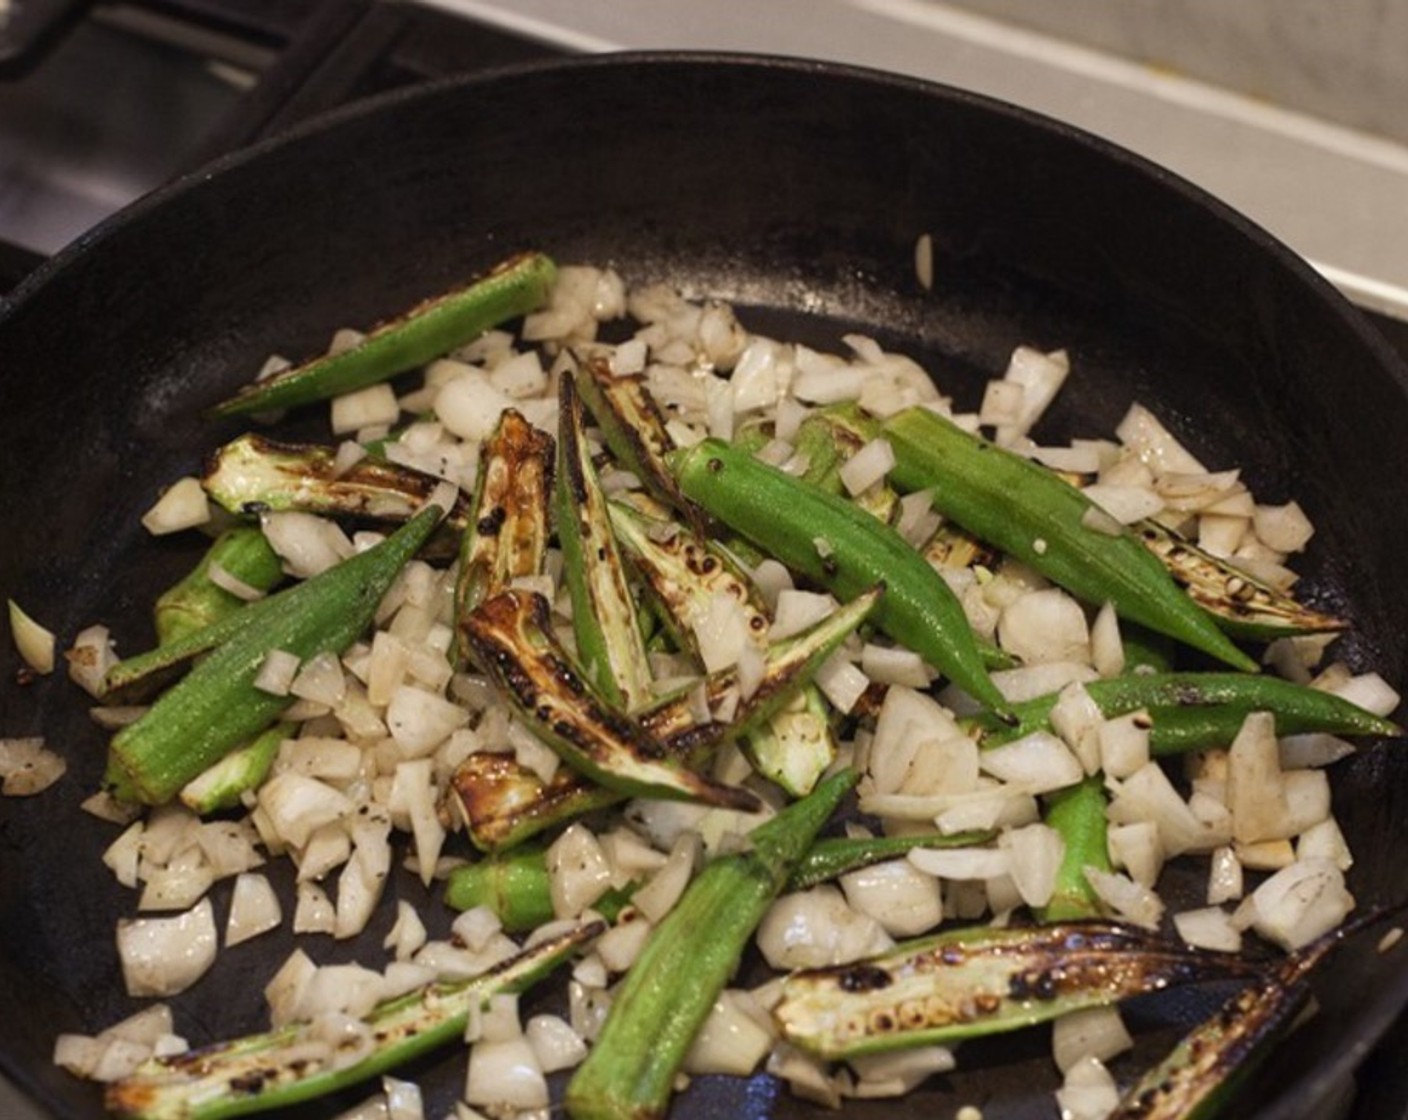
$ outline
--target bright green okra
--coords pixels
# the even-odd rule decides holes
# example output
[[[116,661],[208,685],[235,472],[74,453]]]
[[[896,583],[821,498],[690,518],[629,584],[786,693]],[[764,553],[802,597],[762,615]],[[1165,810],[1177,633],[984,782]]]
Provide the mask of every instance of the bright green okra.
[[[261,691],[254,682],[265,659],[273,650],[285,651],[305,660],[323,652],[341,653],[369,626],[378,604],[398,574],[435,527],[442,511],[431,505],[383,542],[305,581],[260,601],[235,617],[247,620],[165,693],[137,721],[118,731],[111,743],[105,784],[123,799],[159,805],[175,797],[187,783],[239,745],[269,726],[286,707],[290,698]],[[250,623],[250,611],[255,611],[257,624]]]
[[[238,807],[244,794],[258,789],[272,768],[283,740],[293,736],[295,729],[293,723],[277,723],[249,741],[235,748],[186,784],[179,794],[181,802],[194,812],[202,816]]]
[[[547,299],[557,273],[555,263],[543,254],[527,253],[507,259],[468,286],[425,300],[400,316],[373,328],[360,344],[336,354],[325,354],[249,385],[213,409],[216,415],[269,411],[323,400],[377,383],[428,362],[469,341],[491,328],[540,307]]]
[[[845,499],[798,480],[718,440],[708,439],[672,455],[671,464],[684,494],[704,510],[806,578],[828,588],[843,601],[880,582],[887,590],[873,620],[893,639],[914,651],[987,708],[1004,713],[1009,706],[989,677],[976,639],[961,606],[941,576],[897,533]]]
[[[1085,683],[1083,687],[1107,719],[1142,709],[1150,715],[1150,749],[1156,756],[1229,745],[1248,714],[1267,710],[1275,716],[1278,735],[1318,732],[1347,736],[1393,737],[1402,734],[1398,725],[1331,693],[1275,677],[1216,672],[1183,672],[1179,673],[1135,673]],[[1049,716],[1059,697],[1056,693],[1012,705],[1017,721],[1009,724],[985,714],[965,720],[984,746],[995,746],[1037,730],[1049,729]]]
[[[282,563],[260,530],[250,526],[237,526],[220,534],[190,573],[158,597],[153,614],[158,645],[178,640],[242,609],[248,601],[212,579],[212,569],[219,569],[257,593],[268,593],[284,578]]]
[[[1048,795],[1044,822],[1059,834],[1064,844],[1064,852],[1050,899],[1038,912],[1040,921],[1053,923],[1092,919],[1102,916],[1103,908],[1085,873],[1087,866],[1107,873],[1111,870],[1108,842],[1107,802],[1102,775],[1095,774],[1072,786]]]
[[[856,780],[853,771],[842,771],[821,783],[809,797],[794,803],[751,832],[749,851],[713,859],[694,880],[671,912],[657,926],[613,998],[611,1009],[590,1054],[569,1081],[565,1097],[567,1112],[576,1120],[657,1120],[665,1115],[679,1069],[697,1032],[728,980],[735,974],[749,938],[821,828]]]
[[[370,1040],[366,1055],[343,1062],[319,1025],[303,1022],[172,1056],[151,1059],[130,1075],[108,1086],[105,1102],[108,1111],[124,1120],[220,1120],[287,1107],[340,1092],[463,1037],[471,1012],[486,1008],[494,995],[520,993],[539,981],[606,928],[602,922],[582,924],[542,942],[469,979],[435,981],[409,993],[378,1004],[362,1021]]]
[[[1110,533],[1092,525],[1097,509],[1082,493],[1039,465],[967,432],[931,410],[912,406],[887,419],[881,427],[897,458],[890,476],[895,485],[907,491],[928,490],[935,509],[1083,600],[1095,604],[1112,603],[1120,616],[1172,637],[1241,671],[1257,672],[1257,663],[1232,643],[1209,616],[1186,595],[1157,558],[1129,532]]]

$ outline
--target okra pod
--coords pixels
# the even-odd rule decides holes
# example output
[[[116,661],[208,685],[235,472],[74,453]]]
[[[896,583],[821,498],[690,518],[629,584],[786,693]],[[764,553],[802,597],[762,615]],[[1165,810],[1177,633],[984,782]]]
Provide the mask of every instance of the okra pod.
[[[1189,597],[1211,615],[1223,630],[1236,637],[1268,640],[1287,635],[1336,632],[1347,628],[1346,621],[1313,609],[1284,594],[1236,565],[1205,551],[1172,530],[1149,518],[1138,522],[1131,528],[1149,551],[1159,557],[1176,582],[1184,588]]]
[[[258,789],[270,771],[284,739],[291,737],[295,729],[292,723],[278,723],[247,742],[237,747],[185,785],[179,795],[182,803],[199,815],[203,816],[239,806],[244,793]]]
[[[1398,725],[1331,693],[1274,677],[1215,672],[1135,673],[1085,683],[1084,688],[1105,717],[1112,717],[1143,709],[1151,716],[1150,745],[1155,755],[1229,745],[1248,713],[1267,710],[1275,716],[1278,735],[1318,732],[1340,735],[1390,737],[1402,734]],[[1049,726],[1049,715],[1059,697],[1052,694],[1013,705],[1016,722],[1008,725],[983,714],[969,719],[966,724],[979,734],[983,746],[995,746]]]
[[[469,341],[489,329],[541,306],[546,300],[556,276],[556,264],[543,254],[527,253],[507,259],[469,285],[423,301],[400,316],[373,328],[358,345],[336,354],[325,354],[248,385],[212,410],[218,416],[280,409],[326,399],[377,383],[429,361]]]
[[[530,948],[472,978],[437,981],[377,1005],[359,1024],[368,1052],[350,1061],[315,1023],[302,1022],[228,1042],[150,1060],[131,1075],[108,1086],[105,1101],[108,1111],[124,1120],[218,1120],[286,1107],[336,1093],[463,1037],[471,1012],[486,1008],[493,995],[523,992],[567,960],[574,951],[605,930],[604,922],[585,923]]]
[[[733,667],[707,675],[703,682],[705,705],[711,712],[732,695],[734,708],[731,719],[700,722],[692,685],[636,714],[648,737],[662,746],[667,758],[687,764],[701,764],[716,747],[761,725],[811,680],[818,667],[859,625],[878,598],[878,590],[873,589],[806,630],[766,648],[762,676],[747,698],[738,696],[738,673]],[[508,755],[476,751],[457,767],[450,783],[471,839],[483,851],[505,850],[532,835],[570,819],[621,800],[625,794],[606,789],[569,767],[561,768],[546,782]]]
[[[833,494],[842,494],[844,486],[841,471],[845,463],[880,433],[878,424],[860,410],[858,405],[849,402],[822,408],[808,415],[799,426],[795,442],[796,454],[806,461],[800,477]],[[895,517],[899,496],[888,483],[882,482],[853,497],[854,503],[883,522],[890,523]]]
[[[641,706],[649,692],[651,676],[634,599],[614,532],[606,498],[599,482],[586,439],[584,410],[571,378],[562,378],[560,393],[557,481],[557,528],[564,561],[564,577],[572,602],[572,616],[578,662],[587,678],[610,703],[627,711]]]
[[[602,431],[607,445],[622,466],[636,474],[649,493],[690,517],[691,513],[666,463],[666,456],[675,446],[658,406],[646,387],[642,375],[615,376],[605,358],[593,357],[573,365],[571,376],[578,394]]]
[[[1113,603],[1120,616],[1170,636],[1241,671],[1257,672],[1257,663],[1237,647],[1182,590],[1155,556],[1130,532],[1111,534],[1090,526],[1096,507],[1079,491],[1039,465],[966,432],[929,409],[910,407],[887,419],[882,426],[897,458],[890,479],[903,490],[928,490],[935,509],[1090,604]]]
[[[820,784],[809,797],[794,803],[752,831],[748,851],[715,859],[697,876],[676,905],[650,935],[644,949],[617,990],[605,1022],[591,1052],[569,1081],[565,1096],[566,1111],[576,1120],[657,1120],[665,1115],[679,1068],[697,1032],[726,983],[733,976],[755,928],[820,829],[855,781],[855,773],[843,770]]]
[[[535,575],[543,571],[550,528],[555,446],[553,438],[530,425],[516,409],[506,409],[493,432],[482,444],[474,497],[460,543],[455,596],[455,617],[462,620],[486,599],[508,588],[515,579]],[[457,660],[466,660],[467,651],[457,646]],[[456,626],[457,642],[463,632]]]
[[[1050,899],[1037,915],[1043,923],[1056,923],[1098,918],[1102,913],[1100,901],[1084,872],[1088,866],[1107,872],[1112,869],[1108,849],[1108,831],[1106,795],[1102,775],[1095,774],[1074,785],[1050,794],[1047,800],[1045,822],[1060,835],[1064,844],[1064,854]]]
[[[158,597],[153,614],[158,645],[182,638],[242,609],[249,601],[212,579],[212,569],[219,569],[255,592],[267,593],[284,578],[282,563],[260,530],[249,526],[237,526],[220,534],[190,573]]]
[[[1183,984],[1247,976],[1254,967],[1238,957],[1194,948],[1142,930],[1101,922],[1087,922],[1024,929],[979,927],[942,932],[853,964],[794,972],[786,980],[774,1016],[786,1041],[823,1059],[841,1060],[864,1054],[931,1044],[941,1044],[1027,1027],[1068,1013]]]
[[[711,515],[809,579],[826,587],[844,601],[879,583],[887,590],[875,613],[875,624],[892,638],[915,652],[986,707],[1003,714],[1009,706],[989,677],[979,648],[962,608],[943,578],[898,534],[846,500],[798,480],[718,440],[708,439],[672,455],[670,462],[684,494]]]
[[[624,794],[693,800],[751,812],[760,806],[756,796],[744,789],[723,785],[682,765],[637,721],[616,710],[580,676],[551,630],[548,603],[540,594],[510,590],[484,602],[463,623],[471,650],[523,721],[571,766],[600,784]]]
[[[1208,1120],[1233,1114],[1237,1090],[1265,1058],[1277,1040],[1287,1033],[1310,998],[1309,973],[1342,941],[1346,930],[1342,927],[1328,933],[1275,965],[1223,1004],[1211,1017],[1192,1029],[1161,1062],[1143,1075],[1124,1095],[1106,1120]]]
[[[187,783],[241,743],[265,729],[288,706],[289,698],[263,692],[253,684],[266,657],[276,649],[307,659],[324,652],[340,653],[369,626],[378,604],[400,571],[434,528],[442,510],[432,504],[378,545],[252,606],[258,609],[258,623],[237,630],[166,692],[138,720],[119,731],[111,742],[106,784],[123,798],[158,805],[176,796]]]

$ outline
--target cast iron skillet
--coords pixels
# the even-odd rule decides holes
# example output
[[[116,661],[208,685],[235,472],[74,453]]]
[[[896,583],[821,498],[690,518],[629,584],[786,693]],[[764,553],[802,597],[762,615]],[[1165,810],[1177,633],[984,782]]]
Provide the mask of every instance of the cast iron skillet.
[[[1320,528],[1303,568],[1309,597],[1353,619],[1342,655],[1403,685],[1408,592],[1399,567],[1408,550],[1408,372],[1336,295],[1270,237],[1171,175],[1067,127],[963,93],[909,80],[803,62],[675,55],[589,58],[431,86],[362,105],[216,165],[136,205],[46,266],[0,309],[4,543],[0,585],[68,640],[81,625],[103,620],[129,653],[150,641],[146,604],[194,559],[196,542],[147,539],[136,522],[161,485],[197,467],[202,453],[240,428],[203,419],[200,410],[249,377],[268,353],[312,353],[338,325],[369,323],[527,246],[736,301],[759,327],[835,347],[842,330],[857,326],[918,357],[967,405],[1018,342],[1070,349],[1076,374],[1044,429],[1053,436],[1108,431],[1134,397],[1154,406],[1209,465],[1239,464],[1263,501],[1300,500]],[[0,717],[3,734],[42,733],[70,759],[69,775],[44,797],[0,805],[0,1063],[57,1117],[97,1117],[98,1094],[47,1064],[57,1032],[98,1030],[133,1009],[121,992],[111,928],[134,904],[97,861],[115,832],[77,809],[100,775],[104,742],[75,690],[60,678],[17,687],[15,654],[5,642]],[[1323,1015],[1279,1056],[1257,1094],[1269,1117],[1315,1113],[1408,997],[1398,958],[1355,945],[1322,986]],[[1044,1031],[964,1048],[960,1068],[905,1101],[846,1105],[849,1117],[950,1115],[962,1103],[980,1104],[988,1120],[1054,1116]],[[1351,884],[1364,905],[1402,899],[1408,771],[1395,744],[1377,744],[1335,769],[1336,808],[1358,856]],[[175,1000],[179,1028],[196,1044],[262,1024],[261,987],[292,941],[276,933],[226,953],[202,985]],[[678,1101],[675,1116],[809,1116],[818,1113],[763,1078],[702,1080]],[[1134,1004],[1140,1049],[1115,1067],[1127,1078],[1223,993]],[[313,943],[319,962],[379,954],[392,894],[423,901],[419,885],[398,881],[371,932],[356,945]],[[462,1084],[461,1056],[418,1068],[439,1116]],[[921,233],[934,238],[935,287],[922,290],[911,261]],[[1196,898],[1201,871],[1184,876],[1185,898]]]

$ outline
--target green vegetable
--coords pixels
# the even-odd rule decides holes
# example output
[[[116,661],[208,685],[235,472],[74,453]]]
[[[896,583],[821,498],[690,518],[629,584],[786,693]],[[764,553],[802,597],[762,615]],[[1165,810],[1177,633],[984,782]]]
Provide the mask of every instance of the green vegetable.
[[[846,500],[798,480],[717,440],[707,439],[690,448],[672,454],[670,462],[684,494],[710,514],[788,566],[847,601],[866,588],[882,582],[887,592],[875,612],[875,624],[892,638],[912,650],[988,708],[1003,714],[1009,706],[987,674],[979,648],[962,608],[941,576],[897,533]]]
[[[690,769],[674,758],[636,721],[615,709],[578,674],[551,629],[549,604],[540,594],[509,590],[481,604],[464,622],[465,637],[476,659],[525,723],[573,768],[621,794],[692,800],[751,812],[759,806],[756,796],[741,788],[726,786]]]
[[[583,924],[536,945],[474,977],[435,982],[377,1005],[363,1021],[371,1037],[368,1053],[345,1063],[318,1024],[297,1023],[237,1040],[147,1061],[133,1074],[108,1086],[105,1107],[122,1120],[217,1120],[282,1108],[339,1092],[463,1037],[472,1010],[486,1008],[493,995],[523,992],[568,959],[575,950],[605,930],[603,922]]]
[[[1239,957],[1197,949],[1141,930],[1100,922],[1049,925],[1032,929],[974,927],[946,932],[902,944],[883,954],[847,965],[794,972],[786,980],[774,1016],[786,1041],[820,1058],[840,1060],[868,1053],[956,1041],[1023,1028],[1079,1009],[1110,1004],[1119,1000],[1181,984],[1250,975],[1254,967]]]
[[[243,794],[257,789],[263,782],[273,765],[283,740],[294,736],[295,728],[292,723],[277,723],[248,742],[237,747],[185,785],[179,794],[181,802],[201,816],[239,807]]]
[[[1336,695],[1271,676],[1255,677],[1232,673],[1135,673],[1085,683],[1086,691],[1105,717],[1112,717],[1143,709],[1150,715],[1150,750],[1159,755],[1230,745],[1246,716],[1258,710],[1273,713],[1279,735],[1315,732],[1355,736],[1398,736],[1402,730],[1393,722],[1377,716]],[[1049,715],[1059,696],[1052,694],[1013,705],[1016,722],[1008,725],[989,715],[979,715],[964,722],[979,734],[983,746],[995,746],[1049,726]]]
[[[472,509],[461,538],[455,594],[456,620],[463,620],[484,600],[508,588],[516,578],[537,575],[543,570],[549,536],[555,449],[554,439],[529,424],[518,411],[508,408],[482,446]],[[457,660],[463,662],[467,657],[461,626],[456,626]]]
[[[913,849],[938,849],[973,846],[990,842],[996,834],[989,832],[962,832],[947,835],[939,833],[869,837],[830,837],[816,840],[794,870],[786,887],[790,891],[800,891],[834,879],[848,872],[890,859],[901,858]]]
[[[280,559],[258,528],[242,526],[227,530],[217,537],[195,568],[189,574],[157,598],[154,619],[158,644],[164,644],[180,639],[238,611],[246,605],[246,600],[211,580],[211,568],[218,568],[257,592],[268,592],[282,580],[284,575]]]
[[[1107,841],[1106,798],[1102,776],[1095,774],[1072,786],[1049,795],[1047,801],[1045,823],[1057,831],[1064,842],[1065,850],[1051,897],[1038,916],[1042,922],[1067,922],[1100,917],[1103,909],[1085,874],[1085,867],[1091,867],[1107,872],[1111,870]]]
[[[749,851],[714,859],[693,881],[675,907],[652,932],[643,951],[615,993],[611,1009],[591,1052],[570,1080],[565,1097],[567,1112],[576,1120],[654,1120],[665,1115],[678,1071],[697,1031],[739,963],[750,936],[817,833],[855,781],[854,772],[844,770],[820,784],[812,795],[791,805],[751,832]]]
[[[890,480],[903,490],[928,490],[935,509],[987,542],[1024,563],[1090,604],[1113,603],[1119,615],[1172,637],[1235,668],[1249,672],[1257,672],[1257,663],[1236,647],[1173,580],[1160,562],[1130,533],[1109,534],[1089,525],[1096,508],[1082,493],[1037,464],[966,432],[929,409],[910,407],[887,419],[882,426],[897,458]]]
[[[440,356],[505,321],[535,309],[546,301],[556,276],[556,264],[541,254],[520,254],[501,263],[484,276],[467,286],[424,301],[397,318],[372,329],[358,346],[336,354],[326,354],[249,385],[213,409],[217,416],[285,408],[326,399],[374,384]]]
[[[563,576],[571,597],[573,629],[576,641],[577,662],[596,689],[613,705],[628,711],[641,707],[649,695],[651,676],[634,596],[628,582],[605,495],[602,491],[586,440],[584,411],[571,378],[562,378],[560,390],[560,422],[556,486],[558,535],[563,554]]]
[[[306,660],[322,652],[341,652],[367,628],[380,601],[399,572],[434,528],[442,511],[431,505],[383,542],[311,578],[252,605],[233,617],[246,620],[187,675],[163,694],[143,716],[118,732],[111,743],[105,784],[122,798],[160,805],[178,794],[185,784],[274,721],[289,703],[289,698],[261,692],[253,683],[267,655],[279,649]]]

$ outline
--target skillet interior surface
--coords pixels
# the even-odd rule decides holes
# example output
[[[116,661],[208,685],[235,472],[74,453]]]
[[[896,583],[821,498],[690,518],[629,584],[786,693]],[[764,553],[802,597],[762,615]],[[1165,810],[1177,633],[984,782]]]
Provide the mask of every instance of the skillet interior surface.
[[[1074,372],[1042,435],[1107,434],[1134,398],[1152,406],[1209,466],[1239,465],[1260,501],[1300,500],[1319,530],[1302,567],[1310,598],[1351,618],[1343,656],[1403,686],[1408,587],[1396,567],[1408,550],[1408,374],[1333,292],[1269,237],[1171,176],[1065,127],[948,89],[814,64],[692,55],[582,59],[393,95],[219,164],[141,203],[64,253],[0,310],[0,376],[4,377],[1,587],[69,641],[80,627],[101,620],[128,653],[151,641],[147,604],[195,559],[197,541],[147,538],[136,522],[162,485],[197,468],[203,453],[242,428],[202,417],[202,409],[251,376],[268,353],[311,354],[337,326],[369,324],[526,246],[737,302],[746,325],[832,349],[855,327],[918,359],[966,406],[1019,342],[1070,351]],[[58,1118],[100,1116],[98,1093],[47,1064],[58,1032],[98,1030],[133,1010],[121,987],[111,929],[134,903],[97,859],[116,832],[78,810],[100,778],[104,743],[76,689],[60,678],[20,687],[9,642],[0,657],[0,734],[42,734],[69,758],[69,774],[43,797],[0,804],[0,1061]],[[1321,994],[1323,1018],[1272,1066],[1266,1115],[1311,1115],[1317,1094],[1354,1062],[1408,994],[1396,957],[1356,952]],[[1055,1115],[1046,1032],[962,1048],[959,1068],[903,1101],[847,1104],[844,1116],[950,1116],[962,1103],[979,1104],[988,1120]],[[1395,744],[1376,744],[1335,768],[1336,810],[1358,858],[1350,883],[1362,905],[1401,900],[1408,774]],[[281,931],[226,952],[202,984],[174,1000],[179,1030],[197,1045],[263,1024],[262,984],[294,945]],[[761,1076],[745,1082],[703,1078],[677,1101],[675,1117],[820,1115]],[[1115,1071],[1127,1077],[1212,1003],[1209,996],[1141,1001],[1130,1010],[1142,1043]],[[449,924],[417,882],[397,879],[369,932],[353,944],[311,943],[319,963],[358,956],[377,964],[396,895],[427,904],[432,935]],[[431,1115],[443,1115],[463,1080],[461,1055],[423,1064]],[[928,292],[914,279],[913,245],[926,232],[934,239],[935,285]],[[1193,900],[1202,886],[1196,871],[1175,888]],[[356,1097],[298,1112],[329,1116]],[[215,889],[218,918],[229,891]]]

